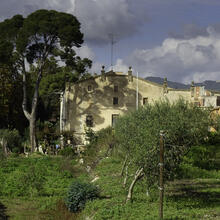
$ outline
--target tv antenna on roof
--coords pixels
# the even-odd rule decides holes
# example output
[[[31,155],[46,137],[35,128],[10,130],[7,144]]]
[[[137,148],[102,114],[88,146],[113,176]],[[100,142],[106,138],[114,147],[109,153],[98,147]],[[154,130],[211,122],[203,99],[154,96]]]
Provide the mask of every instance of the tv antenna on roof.
[[[116,42],[114,38],[115,38],[115,35],[112,33],[110,33],[108,34],[111,41],[111,69],[113,72],[113,46]]]

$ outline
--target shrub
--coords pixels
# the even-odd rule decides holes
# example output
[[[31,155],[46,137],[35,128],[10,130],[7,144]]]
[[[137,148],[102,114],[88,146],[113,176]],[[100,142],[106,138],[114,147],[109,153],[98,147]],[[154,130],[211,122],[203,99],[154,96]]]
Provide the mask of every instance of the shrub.
[[[89,183],[85,183],[78,181],[74,181],[70,186],[69,191],[68,189],[67,195],[65,201],[65,203],[69,211],[73,212],[77,212],[83,209],[85,205],[85,204],[88,200],[92,200],[98,198],[99,194],[99,191],[97,187]]]
[[[0,145],[0,160],[4,160],[6,158],[4,153]]]
[[[158,181],[159,171],[158,167],[159,159],[159,135],[161,130],[165,131],[164,174],[165,179],[173,179],[176,174],[176,170],[185,155],[191,146],[200,144],[208,134],[208,127],[210,124],[209,115],[208,111],[191,105],[183,100],[180,100],[174,103],[171,103],[167,100],[156,102],[152,105],[147,105],[137,111],[124,115],[117,120],[115,127],[115,134],[120,144],[119,146],[126,156],[127,155],[129,161],[139,170],[141,166],[147,179],[147,184],[150,186]]]
[[[112,127],[108,127],[106,128],[101,130],[95,133],[91,129],[87,131],[86,136],[87,134],[87,139],[89,142],[90,143],[86,146],[85,157],[85,158],[88,163],[90,162],[94,163],[98,158],[98,160],[103,157],[109,156],[115,148],[117,144],[116,137],[115,139],[114,131]]]
[[[185,161],[199,168],[210,170],[211,169],[215,169],[215,160],[217,148],[217,146],[211,145],[203,145],[199,146],[195,146],[191,148],[184,159],[185,159]]]
[[[16,153],[17,153],[21,152],[23,147],[22,146],[22,141],[21,137],[16,129],[11,130],[7,129],[1,129],[0,132],[0,137],[1,143],[5,142],[5,146],[4,147],[8,148],[11,152]],[[3,147],[2,145],[1,147]]]
[[[62,149],[59,151],[59,154],[65,157],[74,157],[76,154],[73,148],[71,147],[66,147]]]

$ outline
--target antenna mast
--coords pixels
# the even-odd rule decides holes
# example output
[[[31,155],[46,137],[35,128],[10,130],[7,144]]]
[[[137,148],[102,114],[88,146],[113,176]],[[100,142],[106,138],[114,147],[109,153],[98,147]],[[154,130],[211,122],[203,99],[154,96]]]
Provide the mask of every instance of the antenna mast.
[[[114,40],[114,36],[115,36],[112,32],[111,34],[110,32],[109,37],[111,41],[111,69],[113,72],[113,45],[117,42],[115,41]]]

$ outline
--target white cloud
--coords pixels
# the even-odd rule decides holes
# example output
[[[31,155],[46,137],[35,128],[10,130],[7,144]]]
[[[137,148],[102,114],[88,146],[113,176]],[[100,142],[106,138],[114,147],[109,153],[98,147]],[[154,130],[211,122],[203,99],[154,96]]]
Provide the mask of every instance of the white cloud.
[[[82,30],[85,34],[85,38],[91,42],[99,44],[109,42],[109,35],[110,33],[114,34],[117,40],[128,37],[136,33],[143,22],[146,22],[146,13],[143,12],[143,8],[138,11],[132,9],[132,4],[127,0],[98,0],[94,1],[88,0],[77,0],[75,9],[76,15],[79,19],[82,24]]]
[[[94,74],[94,73],[99,74],[101,74],[101,71],[103,64],[99,62],[93,62],[92,67],[90,71],[90,72]]]
[[[216,72],[197,72],[192,75],[188,75],[190,76],[185,77],[183,81],[186,82],[191,82],[193,80],[195,82],[202,82],[206,80],[210,80],[219,81],[220,71]]]
[[[92,49],[87,45],[85,44],[83,45],[79,48],[74,48],[75,51],[77,55],[81,57],[82,58],[88,58],[93,61],[91,69],[88,71],[93,74],[95,74],[93,73],[100,74],[102,65],[104,65],[99,62],[95,61],[95,54]]]
[[[192,80],[197,81],[208,79],[219,80],[220,66],[220,40],[219,33],[214,31],[210,31],[210,26],[208,31],[209,35],[207,36],[198,36],[194,38],[190,39],[182,39],[168,38],[163,41],[162,45],[151,49],[136,50],[128,57],[121,63],[128,64],[128,65],[132,64],[135,69],[142,73],[142,77],[149,76],[149,72],[154,76],[167,77],[170,79],[178,81],[187,82]]]
[[[113,70],[117,72],[123,72],[124,74],[127,73],[129,67],[124,63],[122,59],[117,59],[116,63],[113,67]],[[111,69],[110,67],[109,70]]]
[[[135,4],[130,0],[64,0],[66,1],[58,0],[19,0],[19,4],[17,0],[9,0],[5,1],[1,1],[0,5],[0,9],[1,19],[12,17],[14,15],[19,13],[25,16],[31,13],[36,10],[44,8],[45,9],[51,9],[65,12],[74,14],[78,18],[81,23],[82,31],[87,41],[97,44],[101,44],[109,42],[109,33],[113,33],[118,41],[119,40],[128,37],[136,33],[141,25],[148,20],[146,13],[146,10],[142,7],[144,3],[140,4]]]
[[[82,46],[78,48],[74,48],[75,51],[77,55],[81,57],[82,58],[88,58],[92,60],[95,58],[95,54],[94,53],[90,47],[87,47],[89,46],[85,44],[83,45]]]

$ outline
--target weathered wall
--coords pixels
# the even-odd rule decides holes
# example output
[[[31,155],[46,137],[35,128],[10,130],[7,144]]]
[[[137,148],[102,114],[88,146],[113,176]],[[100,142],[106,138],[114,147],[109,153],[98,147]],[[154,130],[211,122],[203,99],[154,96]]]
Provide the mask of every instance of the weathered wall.
[[[168,100],[172,102],[176,102],[177,100],[181,98],[189,102],[193,101],[192,100],[191,93],[189,90],[177,90],[171,89],[167,91],[169,92],[165,94],[165,96]]]
[[[149,104],[161,99],[168,98],[172,103],[181,97],[186,100],[191,101],[191,92],[188,90],[176,90],[168,88],[165,93],[163,86],[135,77],[130,77],[127,75],[121,75],[109,74],[104,77],[99,76],[79,82],[75,84],[67,84],[65,94],[65,123],[64,130],[68,131],[72,131],[82,137],[86,128],[86,115],[93,115],[93,125],[92,129],[96,131],[112,125],[112,115],[115,114],[121,115],[125,113],[136,109],[136,101],[137,83],[138,85],[138,106],[143,106],[143,98],[147,98]],[[118,105],[113,105],[113,97],[118,97]],[[114,91],[114,85],[118,86],[118,92]],[[87,90],[90,85],[91,91]]]
[[[205,97],[204,100],[204,106],[207,107],[216,107],[216,104],[217,96],[208,96],[210,97]]]

